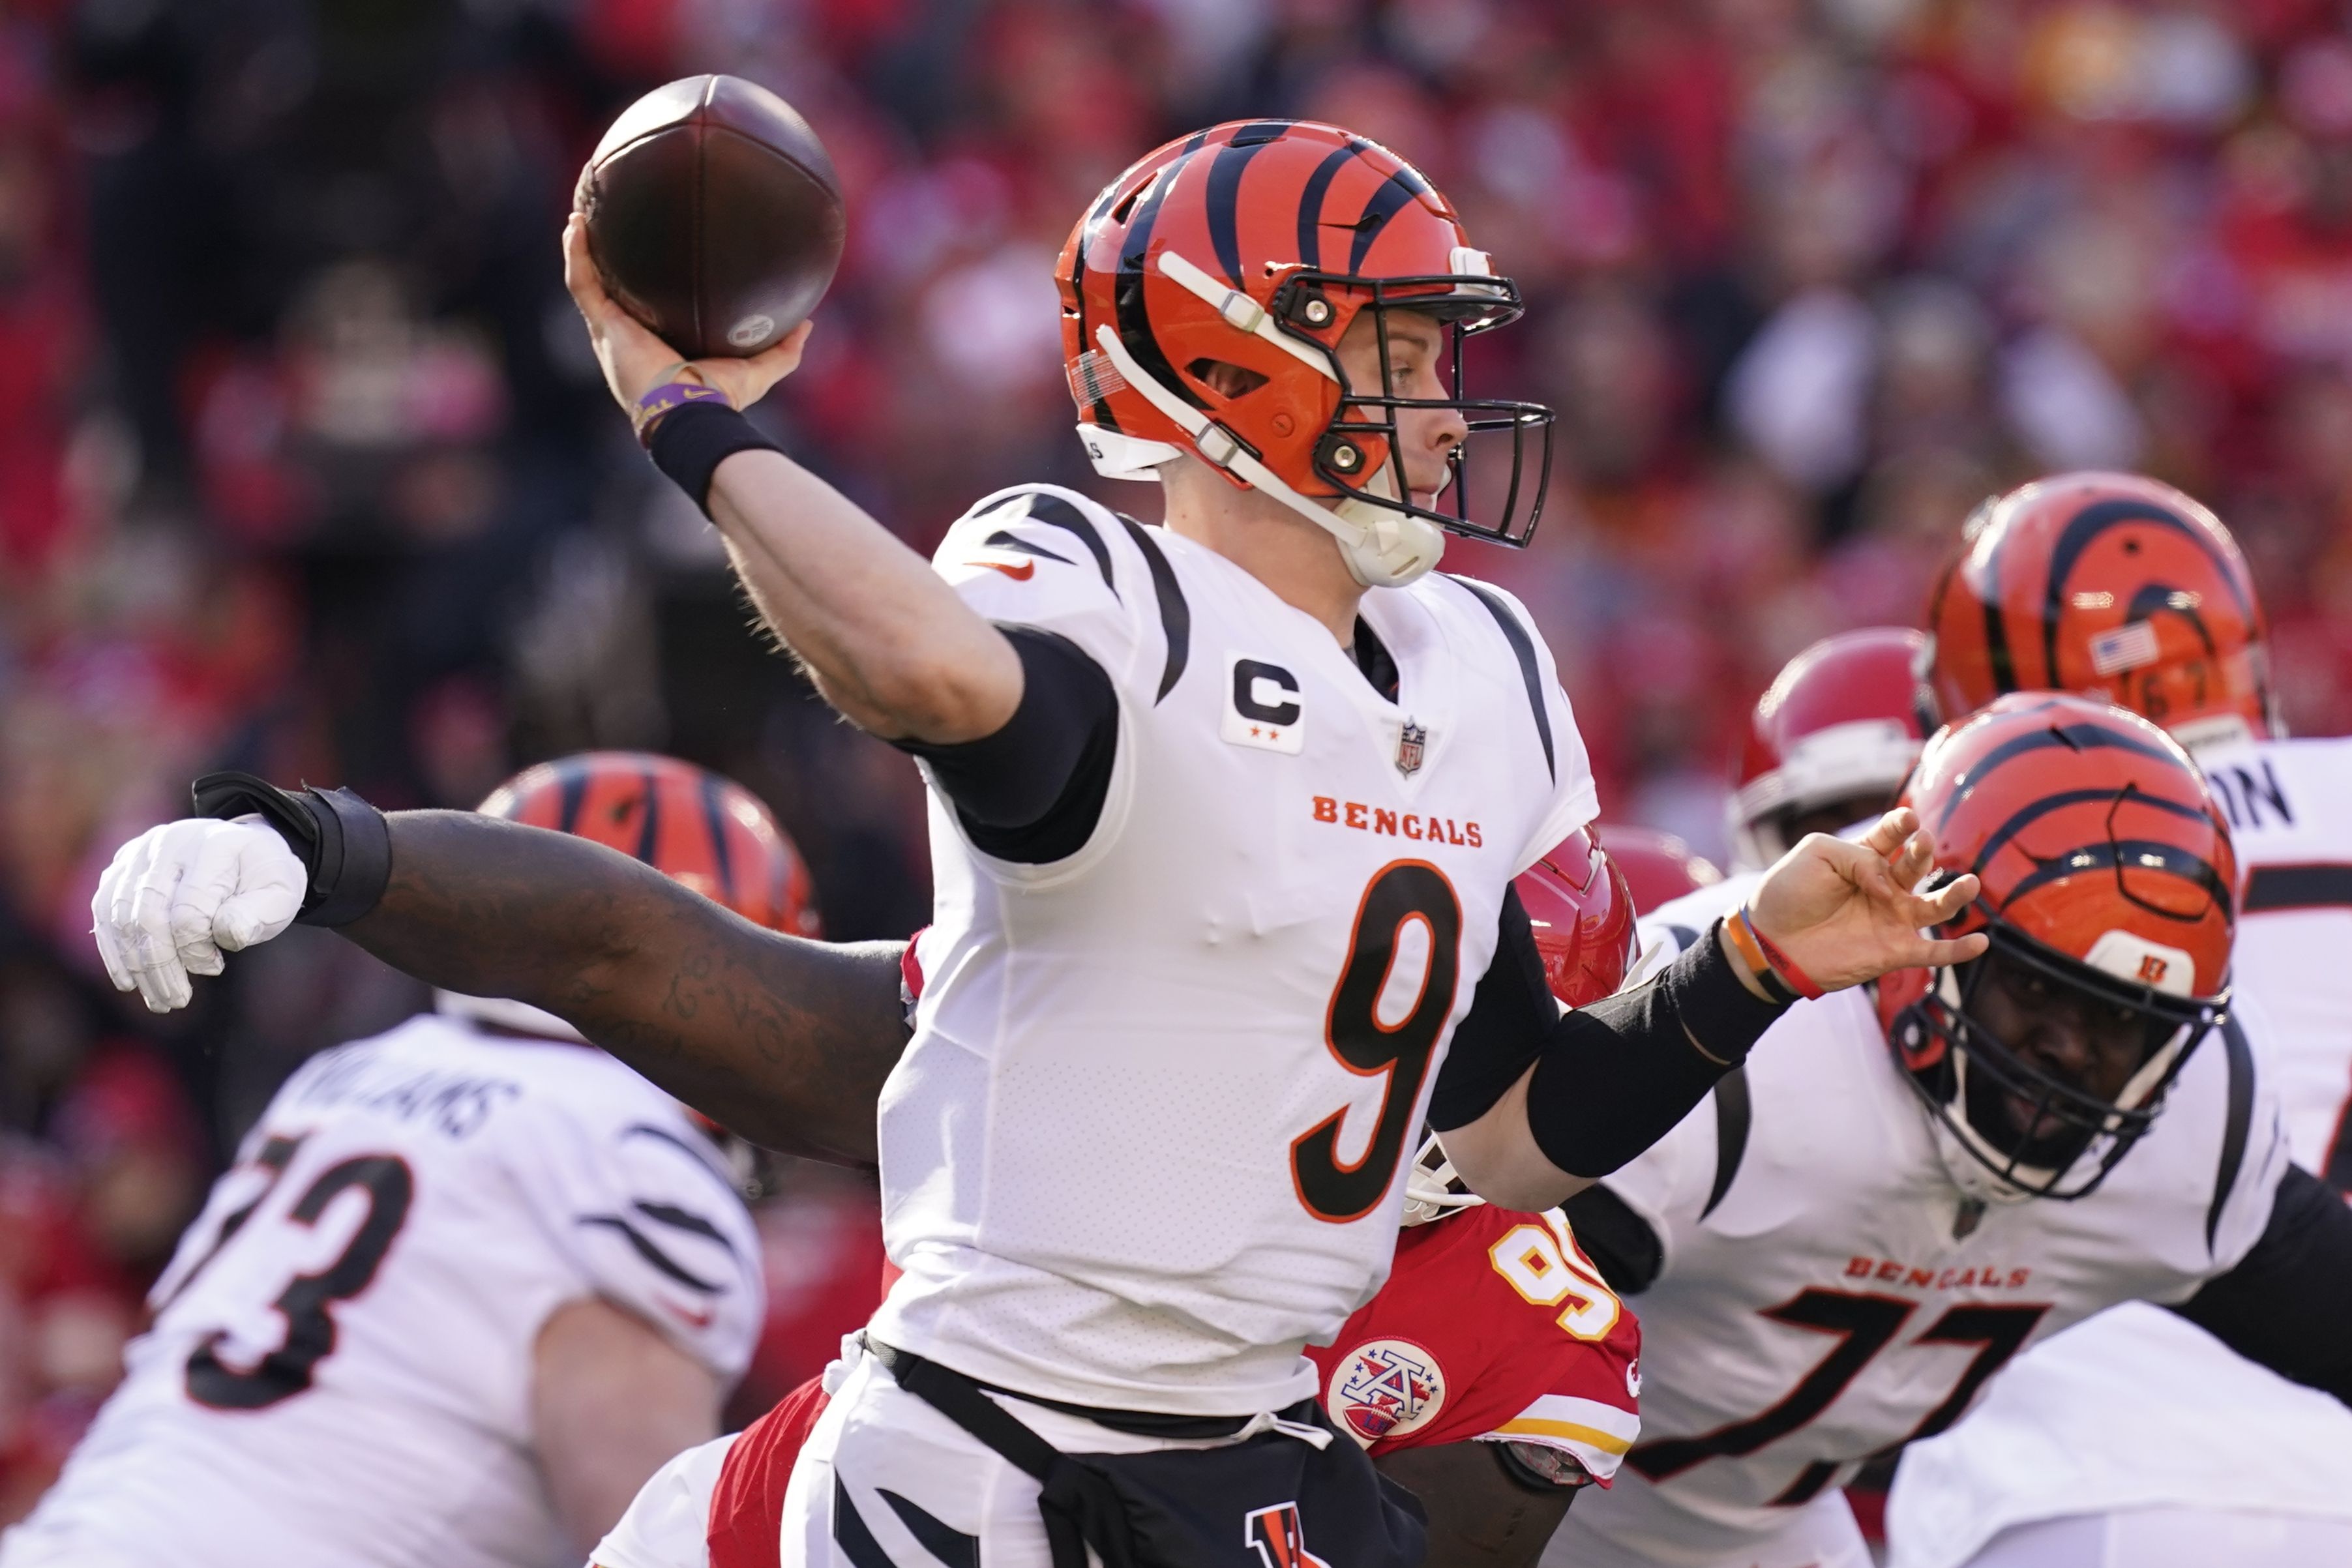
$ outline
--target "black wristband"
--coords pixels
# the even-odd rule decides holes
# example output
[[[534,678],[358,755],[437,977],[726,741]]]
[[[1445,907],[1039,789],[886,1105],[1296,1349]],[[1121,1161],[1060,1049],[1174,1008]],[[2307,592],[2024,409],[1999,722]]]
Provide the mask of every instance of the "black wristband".
[[[202,776],[191,787],[195,814],[224,820],[258,813],[303,860],[309,883],[297,922],[322,927],[351,924],[373,910],[388,885],[391,859],[388,824],[383,813],[348,789],[286,791],[252,774],[226,770]]]
[[[742,450],[760,449],[782,452],[782,447],[763,434],[739,412],[717,401],[688,403],[663,414],[654,425],[646,444],[654,465],[678,486],[709,516],[708,495],[717,465],[726,457]]]
[[[1526,1106],[1530,1133],[1547,1160],[1572,1175],[1598,1179],[1636,1157],[1673,1129],[1747,1053],[1790,1004],[1764,1001],[1745,987],[1723,953],[1718,931],[1713,926],[1654,981],[1564,1015],[1547,1039],[1528,1081]]]
[[[1744,1060],[1755,1042],[1799,998],[1774,975],[1764,980],[1774,999],[1759,998],[1741,979],[1726,953],[1718,918],[1694,946],[1681,954],[1660,977],[1660,983],[1692,1044],[1726,1070]]]

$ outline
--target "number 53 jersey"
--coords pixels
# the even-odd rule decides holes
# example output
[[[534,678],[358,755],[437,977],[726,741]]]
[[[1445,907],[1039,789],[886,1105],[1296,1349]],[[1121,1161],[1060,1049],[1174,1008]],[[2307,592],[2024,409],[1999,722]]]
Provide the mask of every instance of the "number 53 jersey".
[[[1966,1205],[1942,1164],[1921,1103],[1900,1076],[1865,987],[1797,1004],[1762,1037],[1745,1063],[1668,1136],[1602,1183],[1656,1233],[1663,1257],[1656,1281],[1636,1299],[1644,1338],[1643,1432],[1609,1497],[1583,1500],[1553,1545],[1560,1562],[1782,1564],[1767,1545],[1816,1500],[1843,1511],[1836,1492],[1866,1458],[1949,1427],[2004,1364],[2028,1345],[2123,1301],[2179,1301],[2239,1262],[2263,1231],[2288,1151],[2264,1051],[2235,1026],[2204,1040],[2184,1067],[2152,1128],[2088,1197]],[[1696,930],[1751,883],[1743,878],[1664,906],[1643,937]]]
[[[443,1568],[577,1563],[580,1556],[553,1515],[533,1452],[534,1343],[551,1313],[569,1301],[601,1296],[632,1312],[730,1384],[746,1365],[764,1306],[756,1234],[717,1151],[667,1097],[603,1053],[577,1045],[493,1036],[429,1016],[312,1059],[282,1088],[225,1174],[151,1297],[154,1326],[128,1350],[126,1375],[36,1514],[0,1542],[4,1568],[314,1567],[432,1563]]]
[[[981,850],[935,788],[931,801],[935,923],[919,945],[925,977],[913,1041],[883,1092],[880,1137],[886,1242],[902,1274],[873,1325],[877,1337],[994,1385],[1085,1405],[1195,1415],[1244,1414],[1288,1406],[1317,1392],[1301,1344],[1328,1340],[1385,1279],[1402,1213],[1402,1179],[1444,1049],[1492,958],[1509,879],[1595,812],[1588,760],[1549,656],[1516,602],[1496,589],[1441,575],[1364,595],[1360,615],[1397,666],[1396,699],[1382,695],[1324,625],[1202,545],[1121,517],[1075,494],[1036,486],[991,497],[947,535],[936,566],[981,614],[1066,637],[1105,671],[1118,698],[1118,735],[1108,795],[1090,837],[1073,853],[1043,866],[1000,860]]]

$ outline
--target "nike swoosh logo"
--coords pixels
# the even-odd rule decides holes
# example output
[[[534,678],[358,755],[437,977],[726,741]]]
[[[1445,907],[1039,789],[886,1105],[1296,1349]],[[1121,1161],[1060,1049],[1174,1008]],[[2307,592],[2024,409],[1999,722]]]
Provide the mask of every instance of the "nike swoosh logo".
[[[709,1326],[715,1316],[715,1308],[704,1307],[696,1312],[685,1309],[669,1301],[665,1300],[660,1303],[677,1319],[691,1328],[701,1329]]]
[[[1017,566],[999,561],[979,560],[965,563],[969,565],[983,567],[998,571],[1013,580],[1025,581],[1034,577],[1036,568],[1034,561],[1025,561]]]

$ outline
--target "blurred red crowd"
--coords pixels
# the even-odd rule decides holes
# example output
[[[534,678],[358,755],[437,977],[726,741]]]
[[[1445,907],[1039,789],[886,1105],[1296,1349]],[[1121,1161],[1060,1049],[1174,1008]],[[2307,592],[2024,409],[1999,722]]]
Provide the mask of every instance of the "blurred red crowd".
[[[2352,42],[2341,6],[2318,0],[532,0],[436,6],[37,1],[0,18],[0,1519],[68,1441],[205,1173],[300,1055],[420,1005],[419,994],[330,939],[241,962],[192,1019],[159,1026],[93,985],[85,904],[100,859],[209,765],[353,783],[382,803],[467,805],[520,762],[585,745],[663,746],[751,783],[803,842],[835,936],[903,934],[925,904],[918,785],[902,758],[835,727],[748,632],[701,519],[649,476],[603,393],[558,280],[554,240],[580,160],[617,108],[661,78],[716,68],[765,81],[804,110],[834,152],[851,206],[851,248],[803,371],[762,410],[788,444],[919,547],[997,485],[1052,477],[1149,516],[1151,497],[1092,479],[1070,434],[1050,266],[1070,221],[1101,183],[1169,133],[1235,114],[1322,117],[1384,141],[1429,172],[1533,304],[1475,374],[1559,408],[1560,459],[1532,549],[1457,545],[1452,564],[1518,591],[1548,630],[1616,819],[1654,822],[1720,855],[1726,777],[1747,706],[1789,653],[1833,629],[1911,619],[1965,516],[1985,496],[2053,468],[2140,467],[2210,501],[2244,539],[2271,610],[2287,717],[2307,733],[2352,730]],[[873,1264],[858,1195],[810,1177],[768,1220],[782,1311],[762,1377],[798,1376],[865,1308]]]

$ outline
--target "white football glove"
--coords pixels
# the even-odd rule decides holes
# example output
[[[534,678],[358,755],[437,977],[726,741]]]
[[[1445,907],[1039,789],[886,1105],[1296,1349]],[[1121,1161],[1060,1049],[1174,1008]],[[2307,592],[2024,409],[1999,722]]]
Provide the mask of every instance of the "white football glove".
[[[92,901],[93,934],[110,978],[120,991],[137,990],[151,1011],[162,1014],[187,1005],[193,996],[190,975],[220,975],[224,955],[270,939],[292,924],[309,887],[305,864],[279,834],[256,815],[234,821],[187,819],[155,827],[123,845],[102,875]]]

